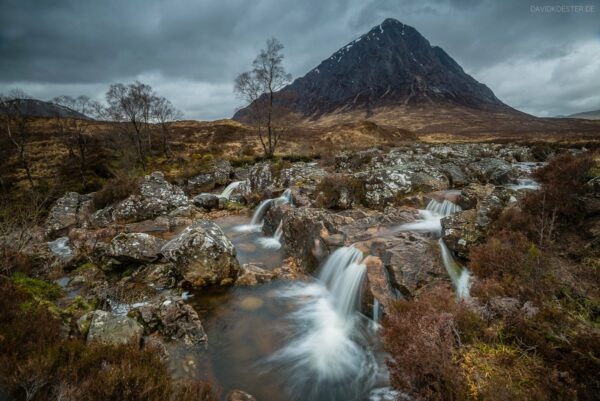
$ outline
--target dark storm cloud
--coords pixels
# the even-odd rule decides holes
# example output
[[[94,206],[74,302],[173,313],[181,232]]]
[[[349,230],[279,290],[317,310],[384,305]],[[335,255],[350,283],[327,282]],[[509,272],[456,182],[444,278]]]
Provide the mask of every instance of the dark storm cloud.
[[[551,1],[524,1],[430,0],[426,1],[370,0],[309,0],[305,1],[263,0],[178,1],[154,0],[52,1],[0,0],[0,91],[18,85],[36,97],[47,98],[64,93],[73,95],[83,93],[100,98],[110,82],[140,79],[151,84],[183,110],[188,118],[217,118],[230,116],[239,103],[232,94],[232,81],[236,74],[246,69],[267,37],[276,36],[286,45],[286,67],[296,77],[302,75],[336,50],[388,17],[393,17],[418,29],[432,44],[441,46],[476,78],[490,86],[502,100],[527,112],[543,115],[565,114],[600,107],[600,0],[585,1],[577,4],[595,6],[594,13],[532,12],[531,5],[557,5]]]

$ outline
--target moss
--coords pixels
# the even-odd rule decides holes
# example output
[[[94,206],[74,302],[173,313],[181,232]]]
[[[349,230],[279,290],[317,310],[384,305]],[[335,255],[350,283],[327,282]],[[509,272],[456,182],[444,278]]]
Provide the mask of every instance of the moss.
[[[244,210],[248,208],[247,207],[237,202],[231,201],[227,201],[224,206],[224,208],[225,210],[234,211]]]
[[[64,295],[61,287],[55,283],[51,283],[38,279],[29,277],[21,273],[15,273],[11,279],[17,286],[26,292],[38,301],[55,301]]]
[[[98,267],[94,263],[90,262],[87,262],[79,266],[75,269],[75,272],[80,273],[93,269],[97,269]]]
[[[66,308],[62,309],[61,313],[64,316],[80,315],[86,312],[94,310],[97,306],[95,301],[91,302],[86,301],[85,299],[80,296],[76,296],[73,300],[71,304]]]
[[[518,348],[502,344],[490,345],[482,343],[478,343],[466,349],[461,358],[461,367],[466,378],[470,398],[475,400],[486,399],[500,399],[504,396],[509,396],[513,400],[524,400],[535,399],[540,392],[540,378],[536,377],[536,372],[541,365],[540,361],[535,357],[520,352]]]

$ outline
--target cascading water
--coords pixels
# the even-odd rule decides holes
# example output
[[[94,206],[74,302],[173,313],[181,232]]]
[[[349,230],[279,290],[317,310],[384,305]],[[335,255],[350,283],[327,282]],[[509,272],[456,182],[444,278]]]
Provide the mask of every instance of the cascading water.
[[[257,232],[261,230],[264,222],[264,217],[267,211],[272,204],[277,206],[289,203],[290,205],[292,201],[291,189],[286,189],[280,197],[264,200],[258,206],[254,213],[250,223],[242,225],[236,227],[236,230],[242,232]]]
[[[241,185],[245,182],[243,181],[235,181],[231,183],[222,191],[222,192],[219,196],[219,197],[227,199],[229,199],[234,190],[235,190]]]
[[[443,262],[448,273],[455,288],[457,298],[469,298],[469,284],[470,272],[464,267],[459,265],[454,259],[453,255],[446,245],[444,241],[440,238],[438,242],[439,244]]]
[[[281,239],[283,234],[282,221],[281,221],[278,226],[273,236],[271,237],[260,238],[257,240],[258,244],[267,249],[279,249],[281,246]]]
[[[441,219],[454,213],[461,211],[461,207],[447,200],[440,202],[431,199],[425,210],[419,210],[420,220],[400,226],[399,231],[415,231],[431,233],[440,238],[442,229],[441,224]],[[455,261],[451,252],[447,247],[441,237],[438,242],[444,266],[455,288],[457,297],[464,298],[469,296],[469,282],[470,274],[468,270],[460,265]]]
[[[317,281],[311,283],[294,285],[279,294],[282,297],[293,300],[300,308],[290,316],[295,329],[295,334],[286,345],[268,360],[278,367],[289,370],[286,375],[289,381],[285,385],[290,391],[290,397],[305,400],[325,400],[340,401],[365,399],[376,382],[378,371],[374,354],[368,345],[366,333],[369,325],[359,324],[367,319],[357,311],[360,300],[360,290],[366,274],[366,267],[361,262],[363,254],[354,247],[343,247],[331,254],[322,268]]]
[[[449,215],[457,212],[461,210],[459,206],[447,200],[442,202],[432,199],[427,206],[425,210],[419,210],[419,215],[420,219],[414,222],[404,224],[398,229],[401,231],[413,231],[433,233],[440,237],[441,233],[441,219]]]

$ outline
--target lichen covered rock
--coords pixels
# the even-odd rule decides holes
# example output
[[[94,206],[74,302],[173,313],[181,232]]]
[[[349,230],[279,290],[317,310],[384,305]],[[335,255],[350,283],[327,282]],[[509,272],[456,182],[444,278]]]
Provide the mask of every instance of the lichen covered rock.
[[[239,273],[239,264],[236,258],[236,252],[232,243],[225,235],[219,226],[210,221],[200,220],[189,226],[163,246],[161,252],[176,268],[187,281],[197,288],[208,285],[226,285],[233,284]]]

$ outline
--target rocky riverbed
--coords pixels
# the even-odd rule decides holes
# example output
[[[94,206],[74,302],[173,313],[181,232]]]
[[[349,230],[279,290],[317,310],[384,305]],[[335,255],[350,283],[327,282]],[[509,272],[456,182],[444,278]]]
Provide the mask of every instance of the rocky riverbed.
[[[462,266],[473,247],[484,242],[488,227],[503,210],[514,207],[527,192],[537,190],[531,172],[551,155],[540,155],[527,146],[489,144],[413,145],[384,151],[376,149],[340,154],[331,162],[263,162],[235,169],[226,161],[217,162],[214,170],[177,185],[167,182],[160,171],[147,175],[129,197],[95,211],[91,195],[67,193],[52,206],[45,228],[27,251],[51,259],[54,274],[66,291],[66,302],[78,298],[95,308],[72,318],[81,334],[89,341],[136,344],[157,349],[170,364],[173,374],[215,381],[226,393],[241,389],[261,400],[300,399],[310,386],[315,400],[377,399],[384,400],[402,396],[390,389],[378,339],[378,322],[396,299],[412,299],[440,285],[455,289],[458,297],[468,298],[469,276]],[[305,365],[296,365],[329,341],[342,355],[321,365],[312,359]],[[289,345],[302,340],[306,326],[317,336],[290,350]],[[476,299],[470,299],[473,309],[486,314],[494,305],[479,305]],[[344,248],[359,255],[350,261],[338,252]],[[349,375],[356,362],[364,365],[361,375]],[[247,394],[233,392],[229,399],[253,399]],[[323,265],[338,263],[325,277]],[[339,322],[340,326],[321,325],[321,319]],[[340,373],[336,376],[323,376],[323,371]]]

